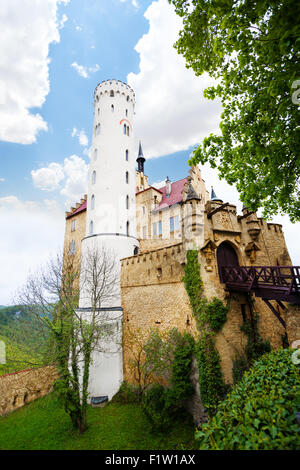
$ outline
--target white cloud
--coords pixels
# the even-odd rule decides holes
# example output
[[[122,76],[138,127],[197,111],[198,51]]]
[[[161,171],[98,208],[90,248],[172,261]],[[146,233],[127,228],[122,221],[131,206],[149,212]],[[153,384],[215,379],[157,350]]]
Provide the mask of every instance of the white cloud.
[[[88,146],[88,139],[87,135],[86,135],[84,130],[78,131],[74,126],[72,133],[72,137],[73,137],[77,136],[79,140],[80,145],[85,147]]]
[[[142,140],[144,147],[149,158],[156,157],[186,149],[190,146],[199,143],[203,137],[212,132],[217,132],[221,107],[219,103],[208,100],[203,97],[203,90],[214,82],[206,75],[197,78],[191,69],[186,69],[184,57],[178,55],[173,45],[178,38],[178,33],[182,26],[182,19],[174,13],[174,8],[165,0],[159,0],[154,2],[149,6],[144,15],[149,22],[149,31],[139,41],[135,47],[140,56],[140,70],[138,74],[130,73],[127,78],[128,82],[134,90],[137,98],[135,132],[137,138]]]
[[[6,268],[0,270],[0,304],[7,304],[13,302],[13,296],[16,291],[25,281],[28,275],[29,270],[35,270],[41,263],[45,262],[51,252],[55,253],[62,248],[64,233],[64,209],[56,206],[54,201],[47,200],[46,204],[38,204],[32,201],[21,201],[15,195],[0,198],[0,213],[1,221],[7,229],[0,231],[0,242],[1,246],[0,257],[0,264]]]
[[[0,12],[0,38],[1,48],[0,71],[1,78],[0,87],[0,140],[24,144],[30,144],[36,141],[36,137],[39,131],[48,129],[47,124],[39,113],[32,114],[29,108],[42,106],[50,90],[49,77],[49,45],[54,42],[59,42],[60,38],[59,31],[66,19],[64,15],[60,21],[57,18],[57,8],[60,3],[68,3],[70,0],[22,0],[22,8],[18,0],[2,0]]]
[[[90,74],[95,73],[100,69],[100,66],[98,64],[94,64],[96,65],[92,67],[88,67],[81,65],[80,66],[77,62],[73,62],[71,65],[71,67],[73,67],[81,77],[85,78],[89,78]]]
[[[5,178],[0,178],[0,182],[4,182],[5,180]]]
[[[78,201],[87,190],[88,164],[80,157],[76,155],[74,155],[64,159],[64,165],[54,162],[50,163],[47,167],[36,170],[32,170],[31,173],[34,185],[41,190],[46,191],[53,191],[59,189],[61,194],[68,198],[67,205],[77,200]]]
[[[165,186],[166,184],[165,180],[163,180],[161,181],[152,183],[151,186],[156,187],[154,188],[159,189]]]

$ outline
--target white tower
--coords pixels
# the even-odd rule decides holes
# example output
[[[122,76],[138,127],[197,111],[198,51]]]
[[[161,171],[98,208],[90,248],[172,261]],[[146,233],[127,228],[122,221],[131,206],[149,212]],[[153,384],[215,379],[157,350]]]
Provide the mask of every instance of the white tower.
[[[107,80],[102,82],[96,87],[94,95],[94,121],[88,187],[86,226],[86,235],[82,242],[82,252],[83,258],[89,249],[106,248],[115,254],[117,261],[117,270],[119,280],[121,266],[120,259],[134,254],[138,248],[139,244],[136,237],[135,176],[134,139],[133,124],[135,100],[135,94],[129,86],[119,80]],[[90,380],[89,391],[91,396],[108,395],[109,399],[117,392],[123,379],[123,368],[122,351],[117,346],[108,353],[95,353],[90,371]],[[121,336],[122,324],[122,315],[120,285],[119,281],[118,292],[115,298],[101,308],[109,322],[115,325]],[[83,286],[80,291],[79,310],[87,312],[87,319],[90,308],[89,301],[90,297]]]

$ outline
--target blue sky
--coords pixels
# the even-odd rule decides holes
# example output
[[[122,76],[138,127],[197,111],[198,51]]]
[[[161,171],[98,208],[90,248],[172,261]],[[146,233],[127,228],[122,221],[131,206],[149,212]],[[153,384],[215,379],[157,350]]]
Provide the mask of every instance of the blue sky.
[[[168,176],[172,181],[185,177],[188,170],[187,160],[193,148],[207,134],[218,131],[220,104],[203,99],[202,92],[211,82],[208,76],[195,77],[192,71],[186,69],[183,58],[177,55],[173,47],[182,23],[166,0],[22,0],[22,10],[19,0],[2,0],[0,12],[0,218],[2,222],[0,234],[0,260],[2,268],[0,275],[0,304],[13,303],[13,294],[24,281],[29,270],[33,270],[48,257],[49,253],[57,251],[62,245],[64,233],[64,211],[85,193],[93,119],[93,95],[96,85],[103,80],[113,78],[129,83],[136,92],[136,152],[141,139],[146,160],[145,171],[151,183],[159,183]],[[209,190],[212,184],[219,196],[240,206],[237,191],[218,179],[216,172],[207,167],[200,169]],[[300,255],[295,226],[285,217],[279,217],[275,220],[283,224],[293,262],[299,264]]]

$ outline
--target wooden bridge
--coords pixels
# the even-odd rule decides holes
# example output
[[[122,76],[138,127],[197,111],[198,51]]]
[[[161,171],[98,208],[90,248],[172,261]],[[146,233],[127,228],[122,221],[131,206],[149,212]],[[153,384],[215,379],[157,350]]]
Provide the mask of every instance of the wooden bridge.
[[[237,292],[254,293],[256,297],[262,298],[283,325],[285,328],[285,323],[278,312],[270,302],[270,300],[275,300],[282,309],[286,308],[281,302],[287,302],[296,305],[300,305],[300,266],[253,266],[249,267],[245,266],[222,266],[221,278],[229,291]]]

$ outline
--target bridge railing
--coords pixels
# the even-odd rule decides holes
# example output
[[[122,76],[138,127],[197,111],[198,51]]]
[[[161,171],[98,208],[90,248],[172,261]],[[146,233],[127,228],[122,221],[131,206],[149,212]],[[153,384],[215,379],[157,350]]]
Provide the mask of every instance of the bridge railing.
[[[266,287],[282,289],[286,291],[290,294],[293,293],[300,293],[300,266],[240,266],[236,267],[230,266],[224,266],[222,269],[222,279],[225,284],[239,286],[245,289],[250,290],[256,287]]]

